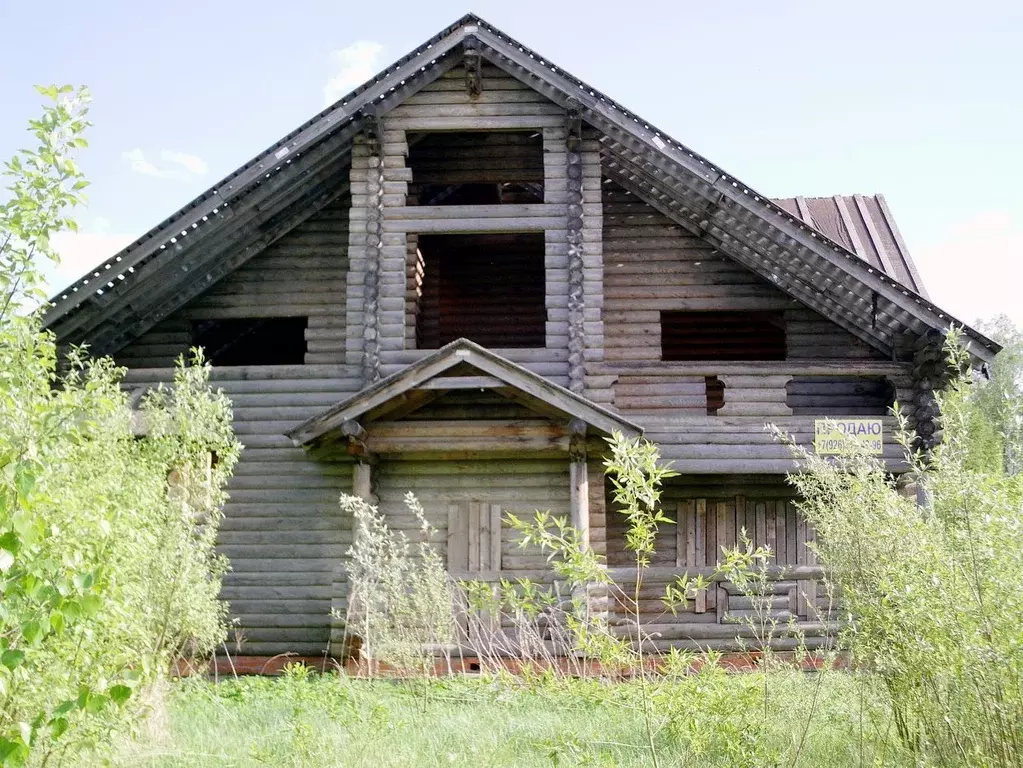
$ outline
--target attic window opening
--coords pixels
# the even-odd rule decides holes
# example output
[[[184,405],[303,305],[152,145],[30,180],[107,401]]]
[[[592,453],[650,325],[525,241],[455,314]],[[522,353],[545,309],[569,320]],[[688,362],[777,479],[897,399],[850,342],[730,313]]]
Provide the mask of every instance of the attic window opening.
[[[527,130],[515,131],[409,133],[409,153],[407,163],[412,172],[412,182],[409,187],[409,204],[429,206],[464,205],[533,204],[544,203],[544,161],[542,132]]]
[[[545,275],[545,237],[543,233],[517,233],[513,234],[421,235],[414,255],[416,280],[409,288],[406,317],[414,318],[416,348],[435,349],[459,338],[467,338],[483,346],[495,348],[543,348],[546,340]]]
[[[661,311],[661,359],[665,361],[698,361],[709,360],[734,361],[785,360],[786,346],[784,323],[781,313],[762,312],[712,311],[672,311]]]
[[[305,332],[309,321],[306,317],[279,317],[273,318],[217,319],[195,321],[192,325],[192,345],[202,347],[207,360],[215,366],[299,365],[304,363],[306,348]]]

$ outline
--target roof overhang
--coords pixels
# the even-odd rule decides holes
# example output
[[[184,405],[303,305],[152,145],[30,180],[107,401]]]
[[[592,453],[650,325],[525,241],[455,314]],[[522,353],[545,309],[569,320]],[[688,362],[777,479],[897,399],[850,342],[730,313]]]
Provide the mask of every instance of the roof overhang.
[[[404,369],[373,384],[296,427],[285,434],[298,446],[312,446],[334,435],[343,435],[350,424],[409,412],[440,393],[457,389],[491,389],[509,393],[530,407],[547,415],[562,417],[567,421],[576,420],[604,434],[619,432],[627,436],[638,436],[643,432],[641,427],[617,414],[594,403],[586,398],[548,380],[467,339],[457,339]],[[471,376],[445,376],[455,367],[474,369]]]

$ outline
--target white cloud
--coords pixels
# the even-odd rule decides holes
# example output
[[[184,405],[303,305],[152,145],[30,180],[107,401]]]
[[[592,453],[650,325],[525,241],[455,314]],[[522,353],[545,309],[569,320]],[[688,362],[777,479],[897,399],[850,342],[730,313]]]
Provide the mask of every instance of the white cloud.
[[[1023,302],[1020,298],[1019,286],[1023,283],[1023,211],[989,210],[953,225],[936,244],[915,250],[914,256],[933,301],[964,322],[971,323],[978,319],[987,319],[997,314],[1005,313],[1019,326],[1023,327]]]
[[[361,40],[341,49],[331,52],[330,57],[335,72],[324,87],[325,104],[329,106],[355,87],[370,79],[379,69],[381,55],[384,49],[383,45],[374,41]]]
[[[200,158],[194,155],[164,149],[161,153],[161,159],[166,162],[182,166],[185,170],[194,175],[201,176],[206,174],[208,170],[207,164]]]
[[[60,256],[60,264],[45,270],[50,293],[58,291],[84,275],[89,270],[111,257],[135,239],[133,235],[100,232],[60,232],[51,239],[51,244]],[[97,228],[106,229],[110,224],[105,220],[97,219]]]
[[[181,152],[164,149],[160,154],[161,162],[159,166],[147,158],[145,152],[138,147],[131,150],[122,152],[122,158],[130,164],[132,170],[140,174],[160,178],[185,179],[205,175],[208,170],[207,163],[197,156]]]
[[[129,151],[122,152],[122,159],[128,161],[133,171],[145,175],[159,177],[163,175],[161,171],[156,166],[146,159],[144,152],[140,148],[136,148]]]

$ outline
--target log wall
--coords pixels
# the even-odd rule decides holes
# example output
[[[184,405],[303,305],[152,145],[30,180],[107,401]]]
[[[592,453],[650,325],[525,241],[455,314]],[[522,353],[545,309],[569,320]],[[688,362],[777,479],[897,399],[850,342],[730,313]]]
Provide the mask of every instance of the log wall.
[[[283,436],[285,431],[328,407],[358,387],[358,380],[343,376],[340,365],[306,365],[214,368],[211,384],[222,389],[233,401],[235,431],[244,448],[230,483],[218,548],[232,563],[221,593],[230,605],[229,616],[239,620],[236,636],[229,639],[230,651],[258,656],[288,652],[315,656],[326,651],[329,634],[332,586],[343,552],[351,542],[351,522],[340,514],[338,495],[351,490],[352,464],[314,458]],[[134,369],[127,374],[126,387],[146,387],[173,380],[173,371],[166,369]],[[233,645],[236,638],[243,641],[240,647]]]
[[[605,184],[603,195],[604,228],[603,232],[605,361],[660,361],[660,311],[669,310],[777,311],[784,314],[788,359],[842,358],[883,360],[880,354],[855,337],[801,305],[757,275],[738,265],[616,184]]]
[[[820,575],[812,545],[816,534],[797,511],[792,490],[779,475],[737,475],[726,478],[703,475],[685,475],[670,480],[663,488],[662,507],[675,524],[660,526],[650,567],[639,594],[639,614],[654,648],[678,647],[735,647],[735,637],[745,631],[734,622],[752,615],[752,598],[713,572],[724,558],[723,548],[744,547],[743,532],[752,546],[770,549],[770,567],[776,571],[767,600],[771,617],[785,625],[790,619],[802,623],[812,645],[821,641],[825,622],[832,619],[833,605],[818,581]],[[613,590],[612,622],[628,635],[629,614],[634,611],[634,555],[625,548],[626,520],[614,507],[607,518],[608,564],[623,589]],[[698,592],[673,614],[662,602],[665,586],[684,573],[712,578],[712,587]],[[793,641],[785,637],[780,645]]]
[[[345,317],[341,308],[345,307],[348,266],[348,198],[342,196],[244,265],[213,285],[203,294],[119,351],[114,357],[120,364],[133,368],[163,367],[171,364],[177,356],[187,351],[191,343],[191,327],[195,320],[308,316],[305,362],[311,364],[341,363],[344,359]]]

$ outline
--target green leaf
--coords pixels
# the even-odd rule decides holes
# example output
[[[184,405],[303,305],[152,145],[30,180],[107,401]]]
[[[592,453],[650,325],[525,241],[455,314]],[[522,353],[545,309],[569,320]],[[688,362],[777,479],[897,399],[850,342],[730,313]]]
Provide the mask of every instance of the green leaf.
[[[33,737],[33,728],[29,723],[23,722],[19,722],[18,725],[20,735],[22,740],[25,745],[31,745]]]
[[[82,598],[81,605],[83,615],[87,617],[93,617],[99,611],[102,601],[99,595],[92,593],[86,595]]]
[[[9,531],[0,537],[0,548],[9,552],[15,554],[19,551],[21,544],[20,540],[16,532],[12,531]]]
[[[14,557],[12,553],[5,549],[0,549],[0,574],[8,571],[14,562]]]
[[[110,687],[108,694],[110,698],[119,706],[124,704],[132,695],[132,690],[129,686],[121,684]]]
[[[103,710],[110,698],[103,694],[95,693],[89,696],[84,709],[88,714],[97,714]]]
[[[9,764],[15,764],[13,759],[16,752],[22,748],[22,745],[0,736],[0,764],[6,765]]]
[[[43,636],[43,630],[39,622],[35,621],[31,621],[21,625],[21,634],[27,644],[33,645]]]
[[[69,727],[69,721],[63,717],[57,717],[50,722],[50,734],[53,739],[57,739],[67,731]]]
[[[25,655],[24,651],[17,649],[9,649],[0,654],[0,664],[13,671],[15,669],[24,661]]]
[[[66,700],[53,711],[56,716],[61,716],[70,712],[76,708],[77,702],[73,700]]]

